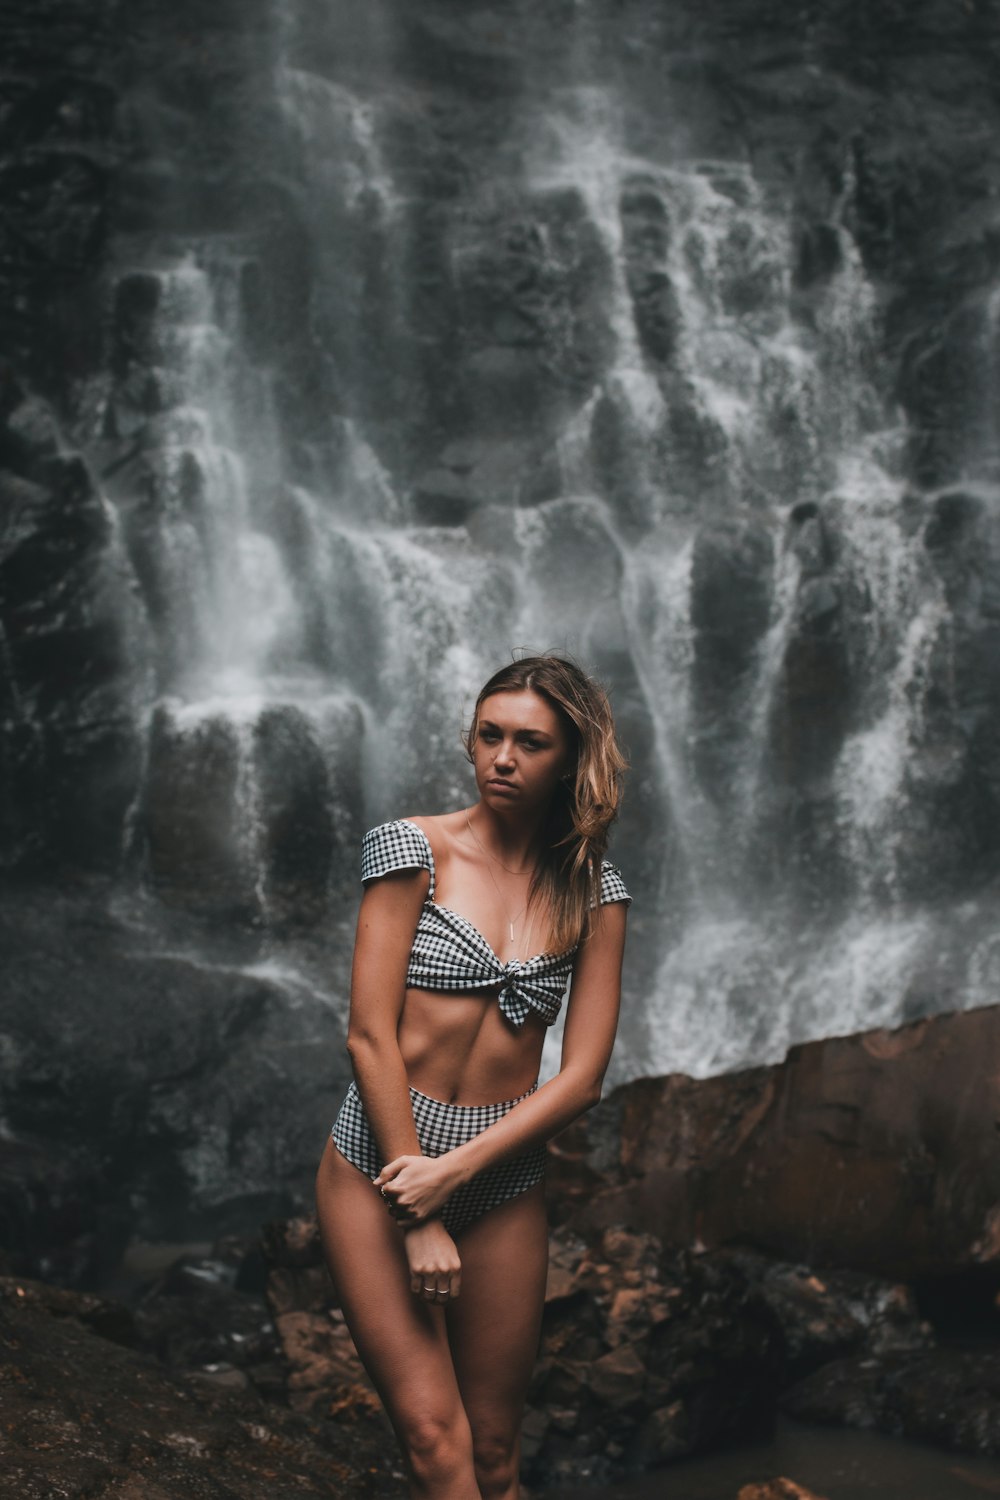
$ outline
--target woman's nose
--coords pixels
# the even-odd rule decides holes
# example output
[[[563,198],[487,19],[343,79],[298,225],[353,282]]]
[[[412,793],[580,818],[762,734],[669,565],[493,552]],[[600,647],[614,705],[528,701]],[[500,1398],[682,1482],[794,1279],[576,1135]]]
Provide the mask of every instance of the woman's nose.
[[[513,762],[513,744],[510,742],[503,741],[498,748],[494,764],[497,766],[510,766]]]

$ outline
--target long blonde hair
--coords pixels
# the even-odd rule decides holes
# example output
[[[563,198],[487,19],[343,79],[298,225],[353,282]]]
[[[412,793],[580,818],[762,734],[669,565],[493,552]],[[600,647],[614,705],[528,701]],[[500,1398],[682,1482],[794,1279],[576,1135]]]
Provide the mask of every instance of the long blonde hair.
[[[476,741],[482,704],[490,696],[504,692],[533,691],[548,702],[560,716],[568,731],[575,763],[554,793],[543,835],[543,851],[529,892],[529,904],[544,902],[550,911],[550,950],[563,952],[580,941],[591,908],[600,902],[602,860],[606,851],[611,826],[618,813],[627,762],[619,746],[609,701],[604,688],[570,660],[551,654],[521,657],[494,674],[480,690],[464,742],[470,761]]]

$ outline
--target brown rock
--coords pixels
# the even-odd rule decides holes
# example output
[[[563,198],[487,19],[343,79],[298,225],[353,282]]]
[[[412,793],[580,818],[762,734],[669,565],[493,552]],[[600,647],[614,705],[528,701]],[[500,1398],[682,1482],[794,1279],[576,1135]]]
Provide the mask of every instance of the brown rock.
[[[293,1311],[283,1314],[276,1319],[277,1330],[289,1369],[287,1385],[289,1403],[295,1410],[312,1410],[342,1402],[344,1387],[367,1392],[375,1411],[378,1404],[339,1310],[329,1308],[320,1312]]]
[[[605,1354],[591,1366],[587,1376],[587,1385],[601,1400],[615,1407],[631,1406],[641,1400],[646,1371],[644,1353],[632,1344],[621,1345]]]
[[[982,1062],[1000,1054],[1000,1007],[930,1018],[891,1032],[881,1030],[795,1046],[782,1064],[699,1081],[679,1075],[638,1080],[621,1088],[573,1130],[567,1149],[555,1156],[552,1183],[557,1213],[568,1226],[586,1234],[612,1223],[652,1232],[667,1245],[707,1247],[746,1243],[815,1266],[848,1265],[904,1279],[1000,1260],[1000,1157],[996,1145],[1000,1108],[1000,1073]],[[611,1161],[604,1188],[593,1186],[597,1167]]]
[[[526,1462],[529,1483],[554,1483],[607,1471],[621,1464],[644,1466],[770,1431],[782,1354],[777,1322],[736,1261],[664,1251],[654,1237],[614,1227],[589,1246],[559,1231],[552,1239],[552,1259],[563,1294],[548,1300],[543,1321],[542,1352],[529,1393],[533,1438]]]

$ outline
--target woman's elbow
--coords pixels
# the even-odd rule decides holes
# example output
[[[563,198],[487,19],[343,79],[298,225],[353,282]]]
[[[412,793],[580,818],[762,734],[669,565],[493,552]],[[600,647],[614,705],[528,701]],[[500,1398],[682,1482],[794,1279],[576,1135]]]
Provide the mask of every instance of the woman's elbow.
[[[591,1082],[584,1107],[586,1111],[599,1104],[603,1096],[603,1077]]]
[[[378,1032],[363,1025],[354,1024],[349,1026],[346,1039],[346,1048],[352,1064],[356,1065],[359,1061],[363,1063],[366,1059],[377,1056],[385,1051],[390,1044],[390,1040]]]
[[[580,1113],[587,1112],[600,1102],[603,1092],[603,1075],[587,1075],[580,1078],[577,1088],[577,1096]]]

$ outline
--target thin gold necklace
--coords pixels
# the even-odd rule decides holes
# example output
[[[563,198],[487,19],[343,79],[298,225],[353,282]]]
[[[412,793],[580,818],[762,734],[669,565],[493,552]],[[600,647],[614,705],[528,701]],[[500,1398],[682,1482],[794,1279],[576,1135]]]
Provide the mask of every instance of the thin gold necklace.
[[[508,873],[515,874],[523,873],[511,870],[498,859],[487,851],[478,838],[471,824],[470,816],[467,812],[466,817],[467,827],[475,843],[488,862],[487,871],[493,884],[503,911],[507,920],[510,941],[513,945],[515,940],[514,923],[527,911],[527,905],[516,912],[512,918],[510,914],[489,862],[495,862]],[[530,924],[525,934],[525,939],[530,931]]]

